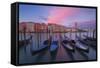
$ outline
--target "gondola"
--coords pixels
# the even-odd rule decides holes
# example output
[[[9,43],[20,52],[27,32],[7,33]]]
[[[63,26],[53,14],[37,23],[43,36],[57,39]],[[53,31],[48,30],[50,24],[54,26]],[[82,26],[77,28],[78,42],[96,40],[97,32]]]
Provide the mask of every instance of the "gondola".
[[[85,41],[87,39],[81,39],[80,37],[76,36],[78,40],[80,43],[88,45]]]
[[[58,47],[58,41],[52,41],[50,47],[50,51],[51,53],[55,53],[57,51]]]
[[[96,44],[97,46],[96,41],[87,40],[83,40],[88,43],[84,43],[88,45],[89,45],[93,48],[96,49],[97,48]]]
[[[79,41],[83,44],[91,46],[93,49],[96,49],[96,42],[91,41],[87,39],[82,39],[78,37],[77,37]]]
[[[89,51],[89,47],[80,43],[77,41],[77,43],[75,45],[76,49],[80,50],[78,51],[83,51],[88,53]]]
[[[56,56],[58,49],[58,41],[52,41],[50,47],[50,51],[51,59],[54,60]]]
[[[48,43],[49,45],[49,40],[45,40],[41,46],[38,47],[40,48],[36,48],[32,49],[31,47],[31,51],[32,55],[34,55],[43,51],[47,50],[49,48]]]
[[[87,38],[83,40],[87,42],[91,45],[91,46],[96,47],[96,38],[93,38],[85,36]]]
[[[85,41],[78,37],[77,36],[78,40],[77,40],[75,45],[76,49],[81,50],[79,51],[89,52],[89,46],[85,45],[87,44],[82,44],[86,42]],[[82,43],[81,44],[81,42],[82,42]]]
[[[18,42],[19,48],[20,48],[29,44],[30,43],[31,43],[32,36],[31,35],[28,39],[20,40]]]
[[[74,52],[74,50],[75,52],[74,47],[72,43],[70,39],[69,41],[67,37],[63,40],[63,38],[61,36],[62,40],[61,42],[63,46],[67,51],[71,51]]]
[[[83,35],[86,39],[92,41],[96,41],[96,38],[89,37],[85,35]]]

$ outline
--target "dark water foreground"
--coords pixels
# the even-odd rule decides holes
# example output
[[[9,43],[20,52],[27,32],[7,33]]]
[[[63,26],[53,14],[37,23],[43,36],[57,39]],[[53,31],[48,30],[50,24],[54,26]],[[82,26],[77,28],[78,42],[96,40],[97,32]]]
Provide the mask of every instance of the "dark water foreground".
[[[33,50],[38,48],[44,45],[43,44],[43,43],[47,38],[48,40],[47,35],[48,34],[43,33],[37,36],[37,34],[33,33],[32,34],[33,39],[32,37],[32,43],[29,44],[25,47],[24,45],[23,47],[19,49],[19,62],[20,64],[29,63],[36,63],[45,62],[60,61],[71,61],[86,60],[95,60],[96,58],[96,50],[90,46],[89,47],[89,52],[87,52],[81,51],[77,49],[76,48],[74,52],[66,50],[62,45],[62,44],[59,43],[58,46],[59,46],[57,50],[54,54],[53,53],[52,55],[49,48],[45,50],[33,55],[30,49],[34,49]],[[60,40],[60,37],[58,35],[60,34],[56,33],[51,36],[53,36],[53,40]],[[75,35],[73,32],[72,35],[71,35],[67,33],[65,35],[70,38],[74,40],[76,40]],[[37,41],[38,36],[39,37],[41,37],[40,40]],[[63,36],[65,34],[63,33],[59,33]],[[29,36],[29,34],[27,34],[27,39]],[[82,34],[86,35],[86,33],[84,33]],[[91,33],[90,34],[92,37]],[[20,35],[19,38],[21,37]],[[84,38],[83,36],[82,38]],[[21,39],[23,39],[22,37]]]

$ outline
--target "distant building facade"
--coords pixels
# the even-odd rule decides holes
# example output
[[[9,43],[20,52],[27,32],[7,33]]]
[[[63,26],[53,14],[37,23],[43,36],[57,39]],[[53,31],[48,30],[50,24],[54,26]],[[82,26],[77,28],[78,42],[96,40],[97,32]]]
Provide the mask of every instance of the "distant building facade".
[[[37,23],[39,22],[35,23],[37,22],[23,22],[19,23],[19,32],[24,32],[22,31],[29,32],[50,32],[48,31],[57,32],[66,32],[73,31],[71,32],[77,31],[77,29],[69,27],[64,26],[62,25],[49,23],[48,24],[42,23]]]

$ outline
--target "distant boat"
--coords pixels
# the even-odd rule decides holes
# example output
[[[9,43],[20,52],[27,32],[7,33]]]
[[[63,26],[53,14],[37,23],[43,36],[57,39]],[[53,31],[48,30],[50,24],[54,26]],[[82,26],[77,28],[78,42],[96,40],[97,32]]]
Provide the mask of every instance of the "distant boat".
[[[77,36],[78,40],[75,46],[79,50],[81,51],[89,52],[89,46],[87,46],[88,45],[82,44],[83,43],[86,43],[80,38]],[[81,42],[83,42],[81,43]]]
[[[45,40],[41,46],[38,47],[40,48],[37,48],[31,49],[32,55],[39,53],[48,49],[49,48],[48,43],[49,45],[49,40]]]
[[[28,39],[20,40],[18,42],[19,48],[20,48],[29,44],[30,43],[31,43],[32,36],[31,35]]]
[[[87,42],[90,42],[88,44],[95,48],[97,47],[97,41],[93,41],[87,40]]]
[[[89,44],[90,44],[95,47],[96,45],[96,41],[97,43],[96,38],[89,37],[84,35],[84,37],[87,37],[83,40],[89,42]]]
[[[78,37],[77,37],[80,42],[86,45],[93,47],[95,50],[97,46],[96,45],[96,41],[91,41],[87,39],[82,39]]]
[[[87,45],[87,43],[83,40],[87,40],[85,39],[81,39],[80,37],[76,36],[79,42],[80,42]]]
[[[83,43],[90,46],[95,49],[97,48],[97,41],[87,40],[89,39],[84,39],[83,41],[87,43]]]
[[[92,41],[96,41],[96,38],[89,37],[85,35],[83,35],[86,39]]]

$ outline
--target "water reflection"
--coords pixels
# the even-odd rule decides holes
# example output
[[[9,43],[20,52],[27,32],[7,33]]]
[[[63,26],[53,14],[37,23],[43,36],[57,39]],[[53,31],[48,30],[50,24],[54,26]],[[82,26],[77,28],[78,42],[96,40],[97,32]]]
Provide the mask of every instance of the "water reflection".
[[[89,47],[89,52],[87,52],[80,50],[76,48],[75,49],[74,53],[73,51],[69,51],[69,50],[64,48],[61,42],[62,38],[61,40],[60,34],[62,37],[66,37],[63,35],[66,35],[69,39],[76,40],[77,40],[75,32],[74,34],[73,32],[70,36],[70,33],[54,33],[52,34],[52,38],[53,40],[57,40],[58,42],[57,46],[59,47],[53,52],[52,53],[50,49],[51,45],[52,45],[54,44],[50,43],[52,40],[48,42],[48,45],[46,42],[45,46],[48,46],[47,49],[43,50],[40,51],[35,54],[32,54],[32,50],[35,51],[33,50],[38,50],[39,48],[44,47],[44,41],[46,40],[50,40],[50,38],[49,33],[26,33],[26,39],[30,38],[30,35],[32,35],[32,39],[28,45],[24,46],[21,48],[20,47],[19,54],[19,62],[20,64],[27,63],[35,63],[44,62],[48,62],[55,61],[53,62],[58,61],[69,61],[84,60],[92,60],[96,59],[96,50],[92,47],[90,46],[92,45],[85,45]],[[19,40],[23,40],[24,38],[22,34],[19,34]],[[82,35],[87,35],[87,33],[83,32],[85,33],[81,33],[81,38],[83,39],[86,38]],[[79,36],[79,33],[76,34]],[[95,43],[96,45],[96,42]]]

